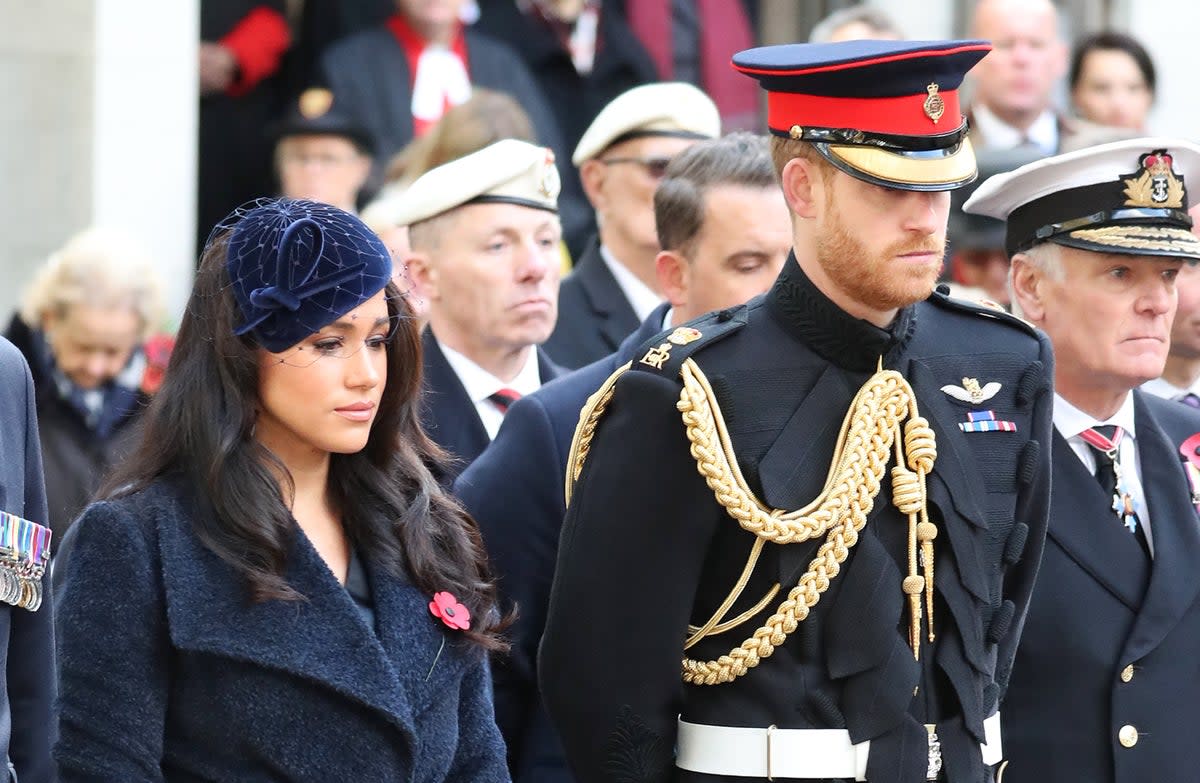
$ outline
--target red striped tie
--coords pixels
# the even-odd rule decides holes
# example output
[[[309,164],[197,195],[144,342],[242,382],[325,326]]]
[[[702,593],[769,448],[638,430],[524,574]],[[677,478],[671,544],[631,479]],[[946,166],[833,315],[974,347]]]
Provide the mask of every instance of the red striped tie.
[[[503,388],[487,397],[499,410],[503,414],[507,412],[508,408],[522,396],[520,393],[510,388]]]

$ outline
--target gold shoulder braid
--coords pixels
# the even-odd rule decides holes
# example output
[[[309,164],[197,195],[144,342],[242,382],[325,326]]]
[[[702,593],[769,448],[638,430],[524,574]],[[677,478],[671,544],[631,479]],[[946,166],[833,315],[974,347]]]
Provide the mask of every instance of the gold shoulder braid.
[[[926,419],[920,417],[912,388],[900,373],[881,368],[859,389],[845,416],[822,492],[806,506],[793,512],[767,508],[753,495],[740,471],[716,397],[700,367],[689,357],[679,370],[683,385],[678,404],[697,469],[721,506],[743,528],[756,536],[747,564],[734,588],[704,627],[690,626],[684,650],[706,637],[729,630],[759,613],[779,592],[778,584],[750,610],[727,622],[723,618],[744,589],[765,543],[790,544],[826,536],[806,571],[764,625],[727,654],[709,662],[684,658],[681,672],[686,683],[713,685],[732,681],[773,653],[808,615],[838,573],[866,522],[888,463],[894,451],[892,502],[909,520],[908,573],[901,586],[910,603],[910,645],[919,660],[923,592],[928,620],[928,640],[934,641],[933,616],[934,541],[938,531],[927,515],[925,479],[936,460],[935,436]],[[614,373],[584,406],[571,448],[566,486],[567,502],[583,466],[596,427],[610,401],[617,378],[630,367],[626,365]]]

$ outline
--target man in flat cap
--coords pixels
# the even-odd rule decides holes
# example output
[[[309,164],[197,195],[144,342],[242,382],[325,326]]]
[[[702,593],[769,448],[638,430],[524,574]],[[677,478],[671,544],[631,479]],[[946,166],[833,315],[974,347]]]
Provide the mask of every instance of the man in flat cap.
[[[324,88],[314,87],[304,91],[273,130],[275,141],[275,167],[279,182],[281,195],[288,198],[305,199],[326,203],[352,213],[357,211],[358,197],[370,174],[372,162],[372,142],[365,129],[336,106],[333,93]]]
[[[859,42],[763,47],[735,55],[734,64],[766,87],[775,166],[792,216],[793,253],[766,295],[662,334],[640,347],[583,409],[568,464],[568,509],[539,661],[544,698],[580,781],[868,780],[873,783],[988,782],[1001,756],[999,708],[1040,558],[1047,516],[1051,411],[1049,343],[1017,318],[933,292],[944,248],[949,192],[974,178],[977,169],[956,93],[964,73],[990,49],[983,41]]]
[[[427,300],[428,326],[423,333],[425,401],[422,420],[427,433],[456,459],[454,470],[444,478],[448,483],[485,448],[496,433],[510,404],[563,372],[538,349],[554,327],[557,307],[560,224],[556,209],[559,181],[553,153],[548,149],[509,138],[425,173],[405,192],[398,222],[409,227],[410,248],[408,271]]]
[[[1175,280],[1183,263],[1200,259],[1200,241],[1190,231],[1188,185],[1200,179],[1200,146],[1179,140],[1144,138],[1103,145],[1039,161],[983,183],[964,208],[1006,220],[1014,297],[1025,317],[1049,334],[1055,353],[1054,435],[1050,444],[1053,486],[1047,544],[1005,703],[1003,727],[1009,779],[1020,781],[1085,781],[1100,783],[1195,780],[1200,763],[1195,727],[1200,720],[1200,581],[1195,577],[1200,554],[1195,434],[1200,432],[1200,412],[1137,390],[1138,385],[1162,373],[1176,304]],[[1187,441],[1190,463],[1180,454]]]
[[[559,322],[544,348],[554,361],[568,368],[577,368],[611,354],[663,299],[655,277],[655,260],[659,250],[654,221],[653,194],[672,157],[699,140],[720,136],[720,118],[715,104],[698,89],[686,83],[655,83],[628,90],[605,107],[585,132],[572,156],[595,212],[599,235],[588,238],[571,274],[562,284]]]

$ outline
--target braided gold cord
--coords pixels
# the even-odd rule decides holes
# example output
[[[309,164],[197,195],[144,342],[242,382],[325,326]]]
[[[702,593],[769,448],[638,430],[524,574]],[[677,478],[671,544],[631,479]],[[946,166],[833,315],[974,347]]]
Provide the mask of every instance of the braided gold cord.
[[[937,531],[927,516],[925,480],[936,459],[935,436],[927,421],[919,416],[912,388],[899,372],[881,369],[860,388],[845,415],[823,489],[814,500],[801,509],[786,512],[765,507],[746,484],[712,388],[700,368],[689,357],[680,370],[683,386],[678,404],[697,469],[718,502],[738,524],[758,538],[738,584],[703,627],[688,626],[687,648],[706,637],[724,632],[758,614],[780,589],[777,584],[755,607],[724,623],[723,616],[742,593],[764,542],[780,544],[796,543],[826,536],[798,582],[766,622],[736,648],[714,660],[682,659],[682,676],[686,683],[712,685],[734,681],[774,652],[804,620],[837,575],[871,512],[894,445],[897,463],[892,473],[894,504],[909,517],[909,574],[902,587],[910,599],[910,643],[918,654],[922,591],[929,616],[929,638],[932,642],[933,539]],[[571,446],[564,486],[567,504],[588,455],[595,430],[613,396],[616,380],[630,367],[629,362],[613,373],[585,404]],[[918,550],[925,575],[917,574]],[[904,422],[903,449],[897,440]]]
[[[591,395],[581,410],[580,419],[573,437],[568,456],[564,490],[565,503],[569,506],[574,485],[577,481],[589,452],[596,428],[613,395],[617,379],[630,368],[632,362],[627,362],[612,373],[595,393]]]
[[[913,482],[902,477],[898,505],[912,515],[924,508],[924,479],[937,455],[934,434],[926,421],[918,416],[914,395],[907,381],[897,372],[880,370],[860,388],[845,416],[823,491],[803,509],[784,513],[763,507],[746,484],[738,466],[715,396],[700,368],[689,358],[681,369],[683,388],[679,405],[698,470],[720,504],[745,529],[772,543],[793,543],[827,535],[807,569],[772,616],[742,644],[714,661],[682,660],[682,675],[686,683],[710,685],[733,681],[773,653],[808,615],[840,570],[870,513],[895,442],[898,463],[903,464],[898,437],[902,420],[909,418],[905,431],[908,470],[916,472]],[[914,573],[917,558],[916,523],[912,521],[909,570],[922,584],[915,590],[914,626],[920,628],[920,596],[926,581]],[[906,578],[905,593],[914,584]],[[911,641],[917,647],[916,631]]]

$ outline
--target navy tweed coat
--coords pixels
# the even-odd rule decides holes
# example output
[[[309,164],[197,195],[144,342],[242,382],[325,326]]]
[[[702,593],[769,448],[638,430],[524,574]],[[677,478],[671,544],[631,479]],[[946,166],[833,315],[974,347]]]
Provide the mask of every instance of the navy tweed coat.
[[[197,504],[178,486],[161,480],[127,498],[93,504],[72,528],[56,571],[61,688],[60,739],[54,750],[63,783],[86,780],[155,781],[409,781],[419,783],[508,781],[503,744],[495,724],[487,659],[430,614],[428,594],[376,567],[367,551],[362,555],[374,598],[377,634],[365,625],[351,598],[297,527],[285,577],[307,600],[248,603],[243,582],[195,537],[191,521]]]

